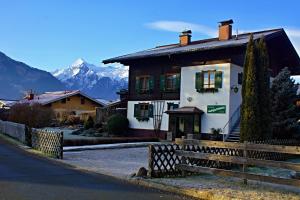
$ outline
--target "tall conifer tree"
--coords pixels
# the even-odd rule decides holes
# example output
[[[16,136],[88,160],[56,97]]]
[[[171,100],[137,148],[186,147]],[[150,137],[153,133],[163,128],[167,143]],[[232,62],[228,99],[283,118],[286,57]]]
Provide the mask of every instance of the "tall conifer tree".
[[[259,40],[260,41],[255,43],[256,51],[257,65],[256,63],[257,69],[257,77],[258,93],[259,115],[259,124],[260,132],[259,130],[261,140],[268,139],[272,137],[271,125],[270,106],[270,85],[269,64],[269,57],[267,48],[266,43],[264,37],[263,37]]]
[[[260,140],[259,117],[258,93],[257,78],[257,69],[256,50],[255,45],[253,39],[253,35],[251,35],[247,47],[244,68],[243,82],[242,93],[242,97],[241,124],[241,141],[256,140]]]

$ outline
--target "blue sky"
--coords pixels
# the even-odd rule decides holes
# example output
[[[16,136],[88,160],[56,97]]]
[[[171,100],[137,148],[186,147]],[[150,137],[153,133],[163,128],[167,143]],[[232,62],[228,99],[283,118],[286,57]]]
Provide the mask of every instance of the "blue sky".
[[[86,1],[82,0],[0,0],[0,50],[15,59],[25,62],[31,66],[49,71],[70,65],[73,61],[80,57],[91,63],[98,64],[104,59],[153,47],[159,45],[177,42],[179,33],[183,28],[193,28],[193,40],[211,37],[215,35],[217,28],[217,22],[230,18],[234,20],[234,31],[238,28],[239,32],[281,27],[285,28],[293,43],[300,54],[300,2],[296,0],[287,0],[283,1],[275,0],[258,1],[254,0],[243,3],[246,1],[221,1],[211,0],[207,1],[191,0],[187,1],[177,0],[153,0],[149,1],[135,0],[111,0],[107,1],[93,0]]]

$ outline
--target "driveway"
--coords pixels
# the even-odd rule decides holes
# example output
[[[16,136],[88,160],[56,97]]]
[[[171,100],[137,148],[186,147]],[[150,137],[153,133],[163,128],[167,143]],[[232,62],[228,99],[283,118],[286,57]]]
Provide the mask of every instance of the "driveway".
[[[117,199],[128,200],[132,199],[147,200],[166,199],[173,200],[182,199],[182,197],[175,196],[171,194],[164,193],[160,191],[137,186],[103,175],[78,171],[72,168],[38,156],[30,154],[19,148],[6,143],[0,139],[0,200],[6,200],[41,199],[46,200],[67,199],[74,200],[78,199],[82,200],[89,199],[99,199],[103,200],[110,199]]]
[[[109,149],[91,150],[68,152],[64,152],[64,158],[63,162],[69,164],[74,165],[87,170],[91,170],[96,172],[113,176],[125,178],[130,176],[132,174],[137,172],[140,167],[145,167],[147,170],[148,162],[148,147],[140,147],[138,148],[131,148]]]

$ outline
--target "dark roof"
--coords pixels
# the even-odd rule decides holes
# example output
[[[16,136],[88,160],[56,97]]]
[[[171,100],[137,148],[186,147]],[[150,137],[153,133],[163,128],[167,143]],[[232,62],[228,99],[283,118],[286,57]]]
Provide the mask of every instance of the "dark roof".
[[[251,33],[245,33],[243,34],[239,34],[238,37],[234,36],[230,40],[221,41],[217,38],[213,38],[209,39],[194,41],[188,45],[184,46],[180,46],[180,44],[173,44],[161,46],[154,48],[142,51],[113,58],[102,61],[105,63],[121,62],[123,61],[136,59],[148,57],[155,57],[169,55],[180,54],[185,53],[202,51],[216,49],[232,47],[242,46],[247,44]],[[268,37],[274,36],[278,33],[285,31],[281,28],[279,29],[274,29],[256,32],[252,32],[254,39],[257,39],[263,36]]]
[[[182,107],[180,108],[179,108],[171,110],[166,111],[165,113],[170,114],[201,114],[204,112],[196,107]]]

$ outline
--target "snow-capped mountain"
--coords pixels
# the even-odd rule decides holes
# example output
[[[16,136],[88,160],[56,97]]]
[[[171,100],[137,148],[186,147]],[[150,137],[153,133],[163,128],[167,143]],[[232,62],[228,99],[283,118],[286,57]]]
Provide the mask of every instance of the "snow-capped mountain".
[[[92,64],[87,63],[83,58],[79,58],[72,64],[66,68],[57,70],[52,73],[55,77],[64,83],[68,89],[77,89],[81,90],[92,97],[105,99],[110,100],[114,100],[118,98],[117,91],[124,88],[127,88],[128,82],[128,67],[120,64],[106,65],[97,66]]]

